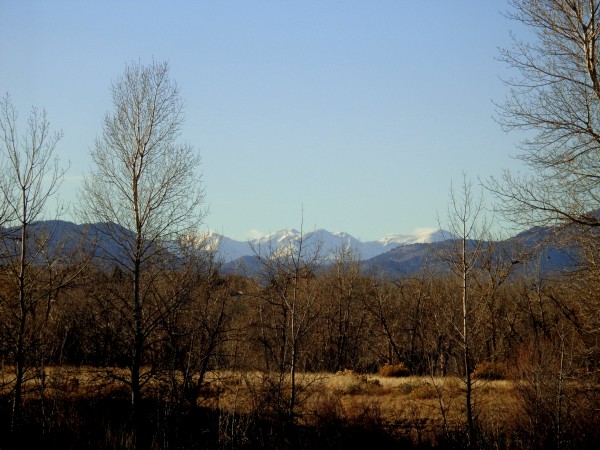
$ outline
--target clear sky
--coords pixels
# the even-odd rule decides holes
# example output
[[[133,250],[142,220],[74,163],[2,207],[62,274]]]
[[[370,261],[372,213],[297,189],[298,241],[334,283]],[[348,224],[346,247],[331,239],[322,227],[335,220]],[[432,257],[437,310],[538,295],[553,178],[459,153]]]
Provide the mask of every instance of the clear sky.
[[[446,215],[450,182],[460,182],[463,170],[472,179],[499,174],[502,168],[521,168],[514,157],[519,136],[504,133],[493,119],[495,101],[502,102],[507,92],[499,77],[508,75],[503,63],[497,61],[498,48],[510,45],[509,31],[517,26],[502,15],[508,6],[505,1],[302,0],[164,1],[0,0],[0,91],[9,93],[24,119],[33,105],[45,108],[53,127],[65,132],[58,149],[60,159],[71,164],[60,194],[63,200],[73,201],[82,176],[90,169],[89,152],[101,130],[102,116],[111,108],[110,85],[122,73],[127,63],[167,60],[187,106],[182,138],[200,151],[207,207],[206,227],[242,240],[253,230],[266,233],[285,228],[324,229],[347,232],[366,242],[391,233],[411,233],[416,227],[437,227],[437,217]]]

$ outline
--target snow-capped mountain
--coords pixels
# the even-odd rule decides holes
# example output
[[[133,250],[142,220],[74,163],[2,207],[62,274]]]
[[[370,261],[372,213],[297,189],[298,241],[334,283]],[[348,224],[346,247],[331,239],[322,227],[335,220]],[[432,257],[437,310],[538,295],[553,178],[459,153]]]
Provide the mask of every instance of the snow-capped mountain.
[[[330,257],[341,249],[350,250],[362,261],[362,268],[368,273],[388,274],[392,276],[415,274],[427,263],[439,264],[432,256],[445,245],[443,241],[456,238],[451,233],[441,230],[429,229],[417,230],[409,235],[389,235],[375,241],[363,242],[346,233],[321,230],[305,233],[293,230],[283,230],[251,241],[237,241],[215,233],[208,233],[202,236],[190,236],[194,243],[216,252],[217,256],[225,262],[224,270],[235,271],[244,266],[250,274],[257,260],[254,256],[256,252],[264,256],[276,255],[291,249],[297,249],[301,239],[305,257],[310,258],[318,248],[321,258]],[[62,221],[41,221],[29,225],[30,238],[28,242],[32,245],[41,240],[47,240],[47,246],[43,255],[61,261],[74,263],[92,253],[96,256],[95,263],[103,267],[111,267],[114,263],[130,264],[124,244],[134,238],[132,232],[113,224],[78,224]],[[504,256],[509,255],[511,261],[516,258],[518,270],[550,273],[577,268],[580,248],[578,242],[565,246],[565,235],[560,236],[560,246],[557,246],[554,235],[556,231],[550,227],[534,227],[517,235],[494,244]],[[5,256],[11,257],[10,242],[14,242],[16,253],[18,240],[10,238],[15,234],[15,229],[1,228],[0,232],[5,238]],[[114,237],[116,233],[123,242],[115,242],[109,235]],[[489,244],[482,241],[484,248]]]
[[[257,253],[264,255],[283,252],[296,247],[301,239],[304,247],[307,252],[319,249],[320,255],[326,258],[342,249],[354,252],[357,258],[363,260],[369,259],[402,245],[437,242],[453,238],[452,234],[446,231],[431,228],[416,230],[414,234],[407,235],[399,234],[393,234],[385,236],[378,240],[363,242],[344,232],[332,232],[322,229],[304,233],[294,229],[288,229],[275,232],[257,239],[246,241],[237,241],[217,233],[211,232],[206,235],[206,241],[208,246],[213,249],[217,249],[217,255],[226,262],[234,261],[239,258]]]

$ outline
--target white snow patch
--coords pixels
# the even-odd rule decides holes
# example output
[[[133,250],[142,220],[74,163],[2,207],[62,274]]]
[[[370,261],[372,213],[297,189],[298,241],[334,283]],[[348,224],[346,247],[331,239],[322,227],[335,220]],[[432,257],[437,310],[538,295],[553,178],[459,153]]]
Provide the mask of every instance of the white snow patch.
[[[275,253],[292,251],[296,247],[298,239],[302,236],[305,243],[305,249],[320,248],[321,256],[326,257],[333,255],[340,249],[353,250],[360,259],[369,259],[399,246],[420,243],[431,243],[453,238],[452,233],[431,227],[416,228],[411,234],[389,234],[376,241],[362,242],[346,232],[332,232],[322,229],[302,233],[295,229],[285,229],[266,235],[256,230],[251,230],[254,236],[250,235],[248,240],[244,242],[231,239],[219,235],[219,255],[226,261],[231,261],[243,256],[253,255],[252,247],[262,253],[276,252]]]

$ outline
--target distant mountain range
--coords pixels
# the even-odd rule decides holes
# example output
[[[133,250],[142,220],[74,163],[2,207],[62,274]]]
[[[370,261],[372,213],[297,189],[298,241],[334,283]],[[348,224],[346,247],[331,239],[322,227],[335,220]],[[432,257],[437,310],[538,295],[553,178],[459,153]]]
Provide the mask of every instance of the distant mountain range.
[[[417,235],[395,235],[364,243],[345,233],[332,233],[324,230],[304,234],[305,245],[320,245],[321,255],[334,257],[339,248],[351,249],[360,261],[363,272],[367,273],[392,276],[413,276],[426,266],[434,271],[443,272],[448,270],[448,266],[440,260],[440,254],[453,248],[454,235],[447,231],[437,230]],[[550,274],[576,268],[578,263],[578,252],[575,247],[558,244],[555,238],[555,230],[550,227],[535,227],[504,240],[491,242],[479,241],[468,241],[467,245],[470,249],[479,246],[489,252],[491,257],[498,260],[503,259],[515,264],[513,273],[537,273]],[[224,238],[218,235],[211,235],[215,243],[221,243],[220,251],[225,262],[224,270],[230,272],[243,272],[251,275],[259,273],[260,266],[256,253],[262,256],[268,256],[278,249],[289,247],[301,236],[297,230],[289,230],[272,234],[259,240],[242,243]],[[257,250],[249,254],[248,248]],[[231,249],[235,249],[239,253],[234,253]]]
[[[426,264],[440,264],[437,256],[455,237],[451,233],[441,230],[429,230],[411,235],[389,235],[375,241],[362,242],[345,232],[331,232],[321,229],[304,233],[294,229],[280,231],[255,240],[237,241],[216,233],[208,233],[202,237],[206,249],[214,251],[216,255],[224,264],[223,269],[228,272],[241,271],[250,274],[255,273],[258,268],[257,254],[263,256],[275,255],[294,246],[301,240],[308,255],[317,250],[325,262],[332,259],[340,250],[350,251],[360,261],[365,272],[385,274],[393,276],[414,275]],[[48,256],[55,255],[66,262],[74,258],[79,249],[92,250],[104,266],[117,258],[125,258],[125,248],[108,239],[106,229],[117,230],[126,240],[134,237],[131,231],[105,224],[80,225],[64,221],[43,221],[31,224],[29,231],[32,238],[47,236],[49,244],[45,252]],[[495,251],[502,252],[510,258],[521,258],[520,270],[540,270],[546,273],[555,271],[572,269],[577,263],[577,249],[555,245],[552,238],[555,231],[551,228],[536,227],[503,241],[494,242]],[[4,248],[18,250],[19,235],[9,229],[4,229],[2,235],[5,242]],[[484,242],[483,247],[491,245]]]
[[[367,260],[387,252],[399,246],[423,243],[433,243],[443,241],[454,237],[451,233],[437,229],[427,229],[411,235],[393,234],[385,236],[379,240],[363,242],[345,232],[332,232],[322,229],[302,233],[295,229],[279,231],[260,238],[246,241],[238,241],[213,232],[206,234],[207,244],[216,251],[218,256],[226,263],[234,261],[244,257],[252,256],[258,253],[263,255],[276,252],[280,249],[294,245],[301,238],[305,244],[313,248],[318,247],[321,256],[326,257],[334,254],[341,249],[352,251],[358,259]]]
[[[578,252],[575,246],[566,245],[557,240],[553,229],[549,227],[535,227],[504,240],[491,242],[467,241],[467,248],[471,249],[478,245],[485,250],[489,250],[489,257],[514,264],[513,273],[525,273],[549,275],[564,271],[570,271],[576,269],[579,263]],[[443,252],[454,247],[452,241],[439,241],[426,244],[414,244],[398,246],[389,251],[362,262],[363,272],[385,274],[391,276],[413,275],[417,273],[425,266],[438,271],[448,270],[448,266],[443,263],[438,256]]]

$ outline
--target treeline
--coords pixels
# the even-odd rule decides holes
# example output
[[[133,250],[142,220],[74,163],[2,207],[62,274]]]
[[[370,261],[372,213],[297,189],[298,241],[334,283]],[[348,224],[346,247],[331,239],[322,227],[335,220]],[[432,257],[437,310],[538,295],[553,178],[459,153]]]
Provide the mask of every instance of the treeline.
[[[316,389],[303,381],[306,373],[350,371],[372,375],[393,367],[397,375],[458,377],[465,382],[465,363],[475,380],[505,379],[515,383],[519,400],[514,412],[518,427],[501,437],[507,448],[545,448],[550,444],[568,448],[593,447],[597,442],[598,368],[599,344],[598,273],[591,269],[555,276],[515,271],[515,261],[480,259],[496,253],[485,250],[469,275],[469,354],[466,362],[461,277],[449,271],[433,273],[426,265],[418,276],[392,278],[361,274],[359,261],[346,250],[322,260],[316,243],[300,239],[287,253],[257,251],[261,267],[259,277],[223,274],[214,256],[193,245],[195,251],[179,252],[175,270],[154,261],[155,270],[144,272],[143,316],[138,322],[128,296],[134,285],[134,273],[83,256],[78,264],[35,264],[28,273],[27,288],[28,306],[20,321],[19,287],[13,265],[1,266],[0,350],[2,355],[3,435],[22,436],[23,428],[47,427],[49,435],[66,412],[56,405],[58,392],[65,398],[82,380],[61,374],[60,367],[85,367],[97,386],[115,386],[110,395],[125,401],[125,426],[136,414],[142,430],[157,413],[166,415],[158,421],[163,428],[197,410],[197,402],[211,387],[209,375],[234,371],[262,374],[261,405],[253,417],[299,427],[308,412],[304,406]],[[498,439],[476,421],[481,408],[473,385],[474,438],[483,448]],[[108,394],[100,388],[86,392],[85,399],[98,402]],[[158,441],[167,449],[184,437],[170,435]],[[136,412],[131,407],[131,395],[135,388],[141,389]],[[463,436],[467,429],[466,416],[464,428],[445,431]],[[198,449],[211,444],[203,439],[194,442]],[[140,386],[132,386],[138,365]],[[465,445],[467,438],[455,438],[455,445]],[[21,405],[14,405],[17,387]],[[244,447],[244,443],[236,442],[232,448]]]
[[[186,364],[193,363],[193,371],[220,369],[271,370],[288,366],[291,359],[299,370],[335,372],[346,369],[375,374],[383,364],[404,364],[411,375],[458,374],[462,352],[462,314],[460,280],[448,272],[430,272],[426,266],[418,276],[393,278],[362,274],[359,261],[351,254],[341,251],[333,261],[308,261],[281,257],[260,259],[264,267],[258,278],[220,273],[220,264],[205,252],[176,270],[161,269],[148,274],[151,283],[144,293],[144,320],[142,329],[146,339],[143,364],[161,370],[166,367],[186,371]],[[592,371],[598,358],[594,332],[598,325],[596,285],[590,269],[565,274],[521,273],[508,274],[496,272],[497,267],[480,267],[469,288],[473,365],[492,361],[506,362],[504,371],[516,366],[521,349],[549,344],[569,352],[568,362],[579,371]],[[28,295],[36,298],[27,309],[28,349],[34,350],[27,360],[30,366],[62,364],[129,367],[134,337],[131,307],[124,298],[132,286],[132,275],[119,268],[98,267],[93,260],[80,267],[59,264],[32,269]],[[2,352],[4,365],[16,363],[12,346],[18,326],[11,326],[19,293],[11,279],[15,268],[2,266]]]

